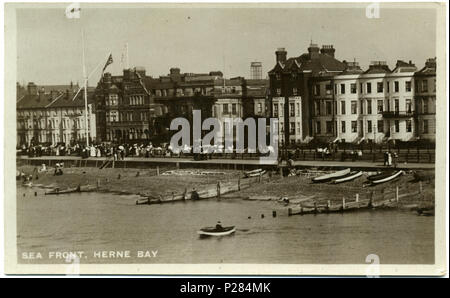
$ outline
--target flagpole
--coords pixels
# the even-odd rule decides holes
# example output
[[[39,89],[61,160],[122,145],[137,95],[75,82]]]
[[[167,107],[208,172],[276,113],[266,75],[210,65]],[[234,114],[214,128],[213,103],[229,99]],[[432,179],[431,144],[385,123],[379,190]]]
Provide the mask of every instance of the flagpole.
[[[129,54],[128,45],[128,41],[126,44],[126,69],[129,69]]]
[[[85,111],[85,122],[86,142],[86,147],[90,146],[89,145],[89,138],[88,117],[87,97],[87,85],[88,79],[86,71],[85,60],[85,53],[84,34],[84,29],[82,32],[82,50],[83,56],[82,54],[83,60],[83,67],[84,87],[84,91]]]

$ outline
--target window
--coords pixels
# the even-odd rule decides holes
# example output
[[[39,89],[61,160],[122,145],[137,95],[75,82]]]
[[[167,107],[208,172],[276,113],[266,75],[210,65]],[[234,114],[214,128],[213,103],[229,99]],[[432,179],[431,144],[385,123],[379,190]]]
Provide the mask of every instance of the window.
[[[326,121],[326,132],[329,134],[333,132],[333,122],[331,121]]]
[[[378,131],[379,133],[383,133],[384,131],[384,121],[382,120],[378,120],[377,123]]]
[[[423,98],[423,114],[428,114],[428,100],[427,98]]]
[[[297,89],[298,88],[293,88],[292,90],[292,94],[295,95],[297,95],[298,94]]]
[[[228,114],[229,112],[229,108],[228,104],[223,104],[223,112],[224,114]]]
[[[262,103],[258,103],[258,113],[262,113]]]
[[[423,133],[428,133],[428,120],[423,120]]]
[[[341,132],[344,133],[346,132],[346,122],[345,121],[341,121]]]
[[[317,116],[321,115],[320,106],[320,101],[315,101],[316,113]]]
[[[428,82],[427,80],[423,80],[422,83],[422,92],[428,92]]]
[[[345,101],[341,101],[341,114],[344,115],[346,114],[346,108]]]
[[[372,122],[373,121],[369,120],[367,122],[367,131],[368,133],[372,133]]]
[[[394,124],[395,122],[395,131],[397,134],[400,130],[399,120],[395,120]]]
[[[232,113],[233,115],[237,114],[237,106],[234,102],[232,105]]]
[[[298,79],[297,78],[297,73],[295,72],[294,71],[291,75],[291,79],[294,80]]]
[[[352,83],[351,86],[351,92],[352,94],[356,94],[357,92],[356,87],[356,83]]]
[[[364,84],[360,83],[360,92],[362,95],[363,91],[363,85]]]
[[[399,99],[395,99],[394,101],[394,105],[395,113],[399,113]]]
[[[318,84],[314,86],[314,95],[320,95],[320,85]]]
[[[366,86],[366,92],[370,94],[371,92],[371,83],[367,83]]]
[[[332,106],[330,101],[326,101],[326,113],[327,115],[331,115],[332,113]]]
[[[370,114],[368,115],[372,114],[372,100],[368,99],[367,102],[367,114]]]
[[[300,122],[297,122],[297,132],[299,135],[301,131]]]
[[[411,81],[406,81],[405,84],[405,90],[406,92],[410,92],[411,90]]]
[[[399,92],[399,83],[400,82],[396,81],[394,83],[394,92]]]
[[[345,94],[345,84],[340,84],[341,92],[341,94]]]
[[[351,129],[352,133],[356,133],[357,131],[357,121],[351,121]]]
[[[277,88],[276,90],[276,94],[279,95],[281,95],[281,88]]]
[[[412,121],[410,120],[406,120],[406,131],[408,132],[412,132]]]
[[[377,93],[382,93],[383,91],[383,82],[377,82]]]
[[[298,103],[296,104],[297,108],[297,115],[300,115],[300,104]]]
[[[332,86],[331,84],[327,84],[326,86],[325,84],[326,94],[329,95],[332,93]]]
[[[281,80],[281,76],[278,72],[276,75],[276,80]]]
[[[412,113],[412,108],[411,99],[406,99],[406,112],[408,113]]]
[[[319,134],[321,133],[321,125],[320,121],[317,121],[316,124],[316,133]]]
[[[357,101],[351,101],[351,114],[357,114]]]
[[[278,104],[274,104],[273,109],[274,107],[273,111],[273,115],[274,117],[278,117]]]
[[[386,88],[388,94],[390,91],[390,83],[388,80],[386,83]]]
[[[295,122],[290,122],[290,125],[289,130],[291,135],[295,135]]]
[[[295,107],[294,103],[290,103],[289,106],[289,108],[290,116],[293,117],[295,116]]]

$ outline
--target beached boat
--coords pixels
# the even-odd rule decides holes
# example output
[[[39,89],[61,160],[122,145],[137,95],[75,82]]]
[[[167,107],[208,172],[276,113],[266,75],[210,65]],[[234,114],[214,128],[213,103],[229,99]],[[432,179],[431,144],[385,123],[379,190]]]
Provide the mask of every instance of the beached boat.
[[[349,174],[350,172],[350,168],[348,168],[346,169],[332,173],[317,177],[313,178],[312,180],[314,183],[327,182],[333,179],[336,179],[341,178]]]
[[[257,170],[248,171],[244,172],[245,177],[256,177],[264,174],[266,171],[262,169],[255,169]]]
[[[229,227],[224,227],[220,229],[218,229],[215,227],[209,227],[203,228],[196,232],[202,237],[206,237],[215,236],[217,237],[230,235],[234,233],[235,231],[235,226],[231,226]]]
[[[394,175],[397,172],[393,170],[388,170],[390,171],[383,172],[373,175],[368,176],[367,179],[370,181],[383,179],[390,176]]]
[[[45,193],[45,195],[54,195],[65,194],[79,192],[81,191],[79,187],[75,187],[77,188],[70,188],[61,190],[57,188],[51,191]]]
[[[395,179],[402,175],[404,172],[400,170],[401,171],[398,171],[389,176],[385,177],[381,177],[381,179],[371,180],[371,184],[379,184],[394,180]]]
[[[361,176],[362,176],[363,172],[361,171],[352,171],[347,175],[343,177],[338,179],[334,179],[332,182],[335,184],[351,181]]]

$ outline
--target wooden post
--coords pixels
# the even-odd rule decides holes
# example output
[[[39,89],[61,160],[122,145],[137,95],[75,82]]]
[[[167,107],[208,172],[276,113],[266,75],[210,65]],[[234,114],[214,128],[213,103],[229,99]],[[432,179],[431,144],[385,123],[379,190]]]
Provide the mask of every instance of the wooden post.
[[[395,197],[397,204],[399,201],[399,188],[400,187],[396,186],[396,197]]]
[[[357,192],[356,197],[356,201],[358,204],[359,200],[359,195]]]
[[[368,207],[371,208],[373,205],[373,201],[374,191],[371,191],[369,201]]]
[[[419,193],[421,194],[423,190],[422,185],[422,181],[419,181]]]
[[[288,216],[292,216],[292,208],[288,208]]]
[[[179,162],[176,162],[176,168],[179,169],[180,169],[180,166]]]
[[[275,209],[272,213],[272,216],[275,218],[277,215]]]
[[[220,181],[218,181],[217,184],[217,197],[220,198]]]
[[[159,166],[156,167],[157,176],[161,175],[160,174]]]
[[[97,190],[100,186],[100,179],[97,179]]]
[[[238,178],[238,191],[240,191],[241,190],[240,185],[240,175]]]
[[[342,202],[342,209],[344,210],[346,206],[345,205],[345,197],[343,197]]]

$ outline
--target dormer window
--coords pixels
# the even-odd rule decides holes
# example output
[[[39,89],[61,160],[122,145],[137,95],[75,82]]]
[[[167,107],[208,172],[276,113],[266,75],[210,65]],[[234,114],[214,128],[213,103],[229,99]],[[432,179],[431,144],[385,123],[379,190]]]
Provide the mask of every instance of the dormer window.
[[[281,74],[277,73],[276,76],[276,80],[281,80]]]

